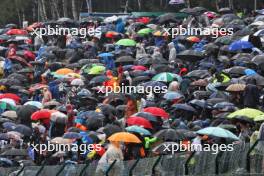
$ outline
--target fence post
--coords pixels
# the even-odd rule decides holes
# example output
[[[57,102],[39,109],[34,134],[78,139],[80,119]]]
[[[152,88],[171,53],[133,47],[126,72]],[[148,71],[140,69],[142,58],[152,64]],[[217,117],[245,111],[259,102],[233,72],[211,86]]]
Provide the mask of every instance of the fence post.
[[[35,176],[38,176],[44,168],[46,163],[44,163],[37,172]]]
[[[106,171],[105,175],[108,176],[108,175],[110,171],[113,167],[114,165],[117,161],[118,160],[114,160],[113,162]]]
[[[137,159],[131,167],[129,171],[129,176],[132,176],[133,174],[133,170],[136,166],[140,159]]]
[[[162,156],[163,155],[160,155],[155,162],[152,168],[152,175],[155,175],[155,169],[160,161]]]
[[[257,144],[258,144],[260,140],[258,138],[253,145],[252,145],[247,153],[247,157],[246,166],[248,168],[246,168],[249,174],[250,172],[250,155],[253,150]]]
[[[56,176],[59,176],[60,174],[64,169],[67,164],[68,163],[64,163],[57,173],[56,172]]]
[[[222,153],[222,151],[219,151],[216,156],[215,163],[215,174],[218,175],[219,171],[219,165],[218,162],[219,164],[219,159]]]
[[[82,176],[86,169],[89,167],[90,163],[89,160],[81,171],[79,175],[80,176]]]
[[[188,166],[191,160],[196,152],[194,151],[193,151],[186,161],[185,166],[184,164],[185,168],[185,175],[188,175],[189,173]]]
[[[16,175],[17,176],[19,176],[22,172],[24,170],[25,166],[23,166]]]

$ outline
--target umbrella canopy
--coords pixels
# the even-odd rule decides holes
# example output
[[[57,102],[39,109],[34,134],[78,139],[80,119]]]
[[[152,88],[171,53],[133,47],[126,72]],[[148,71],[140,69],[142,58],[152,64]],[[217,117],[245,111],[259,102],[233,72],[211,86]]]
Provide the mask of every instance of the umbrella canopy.
[[[162,72],[164,73],[160,73],[154,76],[152,79],[154,81],[169,82],[170,82],[174,80],[175,80],[176,77],[175,74],[167,72]]]
[[[183,51],[178,54],[177,53],[177,58],[178,58],[184,61],[195,62],[200,60],[204,57],[203,53],[198,51],[192,50],[185,50]]]
[[[145,118],[139,117],[129,117],[126,121],[126,123],[130,126],[135,125],[145,127],[143,128],[153,129],[153,127],[151,123],[147,120]]]
[[[239,139],[236,135],[229,131],[222,128],[216,127],[208,127],[203,129],[202,129],[196,132],[197,134],[204,135],[212,136],[217,137],[231,139],[235,140],[239,140]]]
[[[16,127],[16,124],[12,122],[4,122],[2,125],[3,128],[9,131],[13,131]]]
[[[90,84],[95,84],[102,83],[110,79],[109,77],[108,79],[108,77],[104,75],[99,75],[101,76],[97,76],[91,79],[89,83]]]
[[[119,40],[116,44],[117,45],[130,47],[131,46],[135,46],[136,44],[136,42],[134,40],[130,39],[123,39]]]
[[[29,101],[24,104],[25,105],[31,105],[37,107],[38,109],[42,109],[43,107],[42,103],[37,101]]]
[[[183,96],[181,93],[174,91],[169,91],[165,93],[163,97],[164,98],[167,100],[173,100],[177,99],[184,98],[184,94]]]
[[[119,142],[134,143],[141,143],[140,139],[135,135],[127,132],[119,132],[117,133],[116,133],[110,136],[108,139],[110,142]]]
[[[185,138],[184,134],[177,131],[173,129],[163,129],[165,130],[161,130],[154,134],[154,136],[162,140],[167,141],[180,141],[184,139]]]
[[[236,111],[232,113],[227,116],[229,118],[234,118],[236,116],[246,116],[253,119],[259,116],[264,115],[264,112],[261,111],[256,109],[248,108],[243,108],[245,109],[241,109]]]
[[[130,117],[140,117],[144,118],[149,121],[152,122],[157,122],[158,121],[157,117],[153,116],[151,113],[145,112],[139,112],[134,114]]]
[[[2,156],[28,156],[28,153],[26,149],[19,149],[13,148],[11,149],[10,149],[6,151],[4,151],[4,152],[0,154]]]
[[[21,98],[17,95],[12,93],[5,93],[0,95],[0,99],[2,99],[6,98],[14,100],[16,103],[20,103],[19,102]]]
[[[144,28],[140,30],[136,33],[139,35],[144,36],[149,34],[153,32],[153,29],[148,28]]]
[[[255,123],[256,122],[263,122],[264,120],[264,115],[261,115],[254,118]]]
[[[226,89],[226,91],[233,92],[240,92],[245,90],[246,85],[244,84],[233,84],[229,85]]]
[[[108,137],[115,133],[122,132],[122,128],[116,125],[111,124],[107,124],[106,126],[102,128],[102,132],[106,134],[106,137]]]
[[[105,73],[106,68],[103,66],[98,65],[94,65],[89,71],[88,74],[94,75],[98,75],[103,73],[104,71]]]
[[[28,32],[26,30],[18,29],[11,29],[7,31],[6,34],[9,35],[28,35]]]
[[[175,110],[182,110],[196,113],[196,111],[191,105],[185,104],[175,104],[171,107]]]
[[[11,120],[16,120],[18,116],[17,115],[16,111],[6,111],[2,113],[1,116],[5,118],[7,118]]]
[[[66,139],[62,137],[55,137],[57,138],[53,138],[50,142],[54,144],[72,144],[73,140],[72,142],[72,139]]]
[[[74,79],[71,81],[71,85],[74,86],[83,86],[84,85],[84,81],[81,79]]]
[[[130,126],[125,128],[126,130],[127,131],[132,133],[135,132],[133,133],[138,133],[142,135],[150,136],[151,134],[149,131],[139,126],[133,125],[134,126]]]
[[[229,50],[231,51],[235,51],[245,49],[250,49],[254,47],[255,46],[251,45],[253,44],[247,41],[243,41],[239,40],[240,41],[236,41],[230,44],[229,46]]]
[[[80,134],[76,132],[66,132],[63,136],[63,138],[68,139],[78,139],[82,138],[81,134]]]
[[[152,115],[161,117],[166,119],[169,118],[169,114],[164,110],[160,108],[156,107],[146,107],[148,108],[144,108],[143,111],[143,112],[147,112],[152,114]]]
[[[52,111],[45,109],[41,110],[35,112],[31,115],[31,119],[35,121],[45,119],[50,119],[51,115],[51,113]]]
[[[20,124],[18,124],[13,131],[19,132],[20,133],[24,135],[25,136],[31,136],[32,135],[32,131],[30,127]]]
[[[59,75],[66,75],[70,73],[74,73],[75,72],[71,69],[66,68],[62,68],[58,70],[55,72],[55,73]]]

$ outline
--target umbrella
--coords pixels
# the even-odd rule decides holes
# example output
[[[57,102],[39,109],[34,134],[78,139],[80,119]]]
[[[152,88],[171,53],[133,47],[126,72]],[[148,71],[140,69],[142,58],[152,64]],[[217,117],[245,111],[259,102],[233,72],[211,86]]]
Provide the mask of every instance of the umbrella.
[[[264,115],[261,115],[254,118],[255,123],[256,122],[260,122],[264,121]]]
[[[111,57],[115,56],[111,53],[102,53],[97,56],[101,57]]]
[[[61,112],[52,112],[50,118],[50,120],[56,123],[65,124],[66,124],[68,119],[67,115]]]
[[[74,73],[74,71],[70,69],[66,68],[62,68],[58,70],[55,72],[55,73],[59,75],[66,75],[70,73]]]
[[[18,116],[17,115],[16,111],[6,111],[2,113],[1,116],[5,118],[7,118],[11,120],[16,120]]]
[[[20,133],[24,135],[25,136],[31,136],[32,135],[32,131],[30,127],[20,124],[18,124],[13,131],[19,132]]]
[[[157,122],[158,121],[157,117],[153,116],[151,113],[145,112],[138,112],[134,114],[130,117],[140,117],[144,118],[149,121],[152,122]]]
[[[20,29],[11,29],[7,31],[6,34],[9,35],[28,35],[28,32],[26,30]]]
[[[231,51],[235,51],[245,49],[250,49],[254,47],[255,46],[251,45],[253,44],[247,41],[242,41],[238,40],[240,41],[235,41],[229,45],[229,50]]]
[[[151,79],[154,81],[170,82],[172,81],[176,78],[175,74],[167,72],[162,72],[164,73],[160,73],[156,75]]]
[[[222,128],[216,127],[208,127],[203,129],[202,129],[196,132],[198,134],[203,135],[207,135],[217,137],[231,139],[235,140],[239,140],[239,139],[236,135],[229,131]]]
[[[29,101],[24,104],[25,105],[31,105],[37,107],[38,109],[42,109],[43,107],[42,103],[37,101]]]
[[[16,128],[16,124],[12,122],[4,122],[2,125],[4,129],[9,130],[7,131],[12,131]]]
[[[216,104],[212,107],[215,109],[223,111],[232,111],[236,109],[236,107],[233,103],[227,102],[221,102]]]
[[[19,102],[21,98],[17,95],[12,93],[5,93],[0,95],[0,99],[6,98],[14,100],[16,103],[20,103]]]
[[[66,132],[65,134],[64,132],[63,138],[68,139],[79,139],[83,137],[78,133],[76,132]]]
[[[200,42],[200,39],[198,37],[194,36],[189,36],[191,37],[187,37],[186,40],[192,42],[196,43]]]
[[[253,119],[250,118],[246,116],[236,116],[231,119],[234,120],[241,122],[247,123],[254,124],[254,123]]]
[[[223,36],[218,38],[213,42],[217,44],[227,45],[231,44],[232,40],[230,36]]]
[[[102,128],[102,132],[106,134],[107,137],[111,136],[113,134],[118,132],[122,132],[122,128],[119,126],[111,124],[107,124],[106,126]]]
[[[134,143],[141,143],[140,139],[135,135],[127,132],[119,132],[117,133],[116,133],[110,136],[108,139],[110,142],[119,142]]]
[[[0,158],[0,166],[1,168],[12,167],[13,166],[14,168],[14,162],[11,160],[7,158]]]
[[[256,74],[255,75],[245,76],[241,77],[240,79],[244,80],[245,82],[249,82],[247,81],[254,79],[252,80],[256,80],[256,85],[263,86],[264,86],[264,77],[260,75]]]
[[[50,142],[54,144],[72,144],[72,139],[66,139],[62,137],[57,137],[53,138]]]
[[[209,74],[208,70],[194,70],[190,72],[185,76],[193,78],[203,79],[210,76],[210,72]]]
[[[61,23],[59,24],[64,23],[75,23],[75,21],[71,19],[66,17],[61,17],[63,18],[59,18],[57,21],[57,23]]]
[[[162,154],[166,155],[169,154],[171,155],[175,153],[175,149],[179,148],[179,145],[181,145],[175,142],[165,142],[161,144],[160,144],[154,148],[152,150],[153,153]]]
[[[162,83],[163,82],[153,81],[148,81],[150,82],[146,82],[142,84],[145,88],[148,87],[152,87],[153,88],[157,87],[162,88],[167,88],[166,84]]]
[[[172,108],[175,110],[182,110],[196,113],[196,110],[191,106],[187,104],[175,104],[171,106],[173,107]]]
[[[154,136],[162,140],[167,141],[180,141],[184,139],[185,139],[185,138],[184,134],[173,129],[165,129],[161,130],[154,134]]]
[[[259,64],[264,63],[264,55],[258,55],[252,58],[252,62],[258,65]]]
[[[138,133],[142,135],[150,136],[151,134],[149,131],[139,126],[133,125],[134,126],[130,126],[125,128],[128,132],[133,132],[131,133],[135,132],[133,133]]]
[[[236,116],[246,116],[253,119],[257,117],[257,116],[264,115],[264,113],[261,111],[256,109],[248,108],[243,108],[245,109],[241,109],[236,111],[232,113],[227,116],[229,118],[234,118]]]
[[[143,111],[143,112],[147,112],[152,114],[152,115],[161,117],[166,119],[169,118],[169,114],[164,110],[160,108],[156,107],[146,107],[148,108],[144,108]]]
[[[20,138],[24,136],[20,133],[16,131],[10,131],[5,134],[7,134],[9,139],[11,139],[18,140],[18,141],[22,139]]]
[[[203,53],[198,51],[192,50],[185,50],[183,51],[178,54],[177,53],[177,58],[178,58],[184,61],[195,62],[202,59],[204,57]]]
[[[233,92],[240,92],[245,90],[246,85],[244,84],[233,84],[229,85],[226,89],[226,91]]]
[[[239,66],[235,66],[228,69],[224,70],[223,71],[230,74],[239,75],[245,75],[245,70],[248,68],[245,67]]]
[[[103,66],[98,65],[94,65],[89,71],[88,74],[94,75],[103,74],[101,73],[105,72],[106,68]]]
[[[147,120],[145,118],[139,117],[128,117],[130,118],[126,119],[126,123],[130,126],[134,125],[141,126],[145,128],[153,129],[153,127],[151,123]]]
[[[188,103],[194,106],[197,106],[201,108],[205,108],[206,102],[205,100],[200,100],[194,99],[192,100]]]
[[[136,42],[134,40],[130,39],[123,39],[119,40],[116,44],[116,45],[127,46],[127,47],[131,46],[135,46],[136,44]]]
[[[104,75],[99,75],[101,76],[97,76],[91,79],[89,83],[90,84],[95,84],[102,83],[110,79],[109,77],[108,79],[108,77]]]
[[[40,110],[35,112],[31,115],[31,119],[35,121],[45,119],[50,119],[51,115],[51,111],[46,109],[42,109],[44,110]]]
[[[58,102],[54,100],[51,100],[51,101],[44,103],[44,107],[57,106],[58,106],[62,105]]]
[[[105,35],[106,38],[114,38],[114,37],[119,35],[119,33],[112,31],[108,31]]]
[[[163,23],[171,21],[172,22],[176,22],[176,19],[174,14],[172,13],[166,13],[158,17],[158,23],[162,24]]]
[[[183,96],[181,93],[173,91],[169,91],[165,93],[163,97],[164,98],[167,100],[173,100],[177,99],[184,98],[184,94]]]
[[[144,66],[140,65],[136,65],[131,67],[133,68],[132,69],[134,70],[145,71],[149,69]]]
[[[139,35],[144,36],[149,34],[153,32],[153,30],[149,28],[144,28],[140,30],[136,33]]]
[[[73,79],[70,84],[72,85],[70,86],[83,86],[84,85],[84,81],[81,79]]]
[[[0,109],[5,110],[16,110],[16,108],[14,104],[14,102],[10,101],[12,99],[1,99],[0,102]]]

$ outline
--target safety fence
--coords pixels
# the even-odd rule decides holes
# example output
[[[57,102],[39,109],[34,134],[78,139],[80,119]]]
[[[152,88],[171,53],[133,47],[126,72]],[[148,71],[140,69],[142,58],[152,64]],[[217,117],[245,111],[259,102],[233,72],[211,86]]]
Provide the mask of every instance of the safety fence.
[[[114,161],[107,169],[104,175],[117,176],[116,171],[122,169],[122,173],[121,176],[164,176],[197,175],[238,175],[242,175],[248,173],[247,175],[263,175],[264,171],[264,141],[258,141],[250,146],[250,144],[236,144],[233,151],[219,152],[216,154],[212,152],[196,152],[178,153],[174,155],[165,155],[122,162],[122,168],[119,163]],[[0,168],[0,176],[14,176],[12,175],[24,176],[96,176],[97,161],[93,161],[86,164],[76,164],[70,163],[62,165],[48,166],[49,165],[35,166],[28,166],[16,168]]]

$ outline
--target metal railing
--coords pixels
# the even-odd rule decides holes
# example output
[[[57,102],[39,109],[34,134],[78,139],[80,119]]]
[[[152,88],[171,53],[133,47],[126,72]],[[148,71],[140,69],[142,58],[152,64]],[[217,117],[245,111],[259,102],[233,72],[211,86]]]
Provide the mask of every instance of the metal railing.
[[[191,152],[179,153],[172,155],[165,155],[121,162],[113,161],[103,175],[110,176],[121,168],[119,176],[127,176],[158,175],[167,176],[178,175],[176,176],[185,175],[238,175],[242,173],[251,173],[256,175],[264,173],[264,141],[257,141],[254,145],[246,144],[241,143],[241,144],[234,145],[234,151],[219,152],[216,154],[212,152]],[[89,163],[83,164],[75,164],[69,163],[62,165],[55,165],[49,166],[45,165],[41,166],[26,166],[19,168],[6,168],[0,167],[0,176],[10,175],[27,176],[45,175],[52,176],[60,175],[67,176],[82,176],[86,175],[91,176],[96,176],[96,169],[99,161],[90,161]]]

